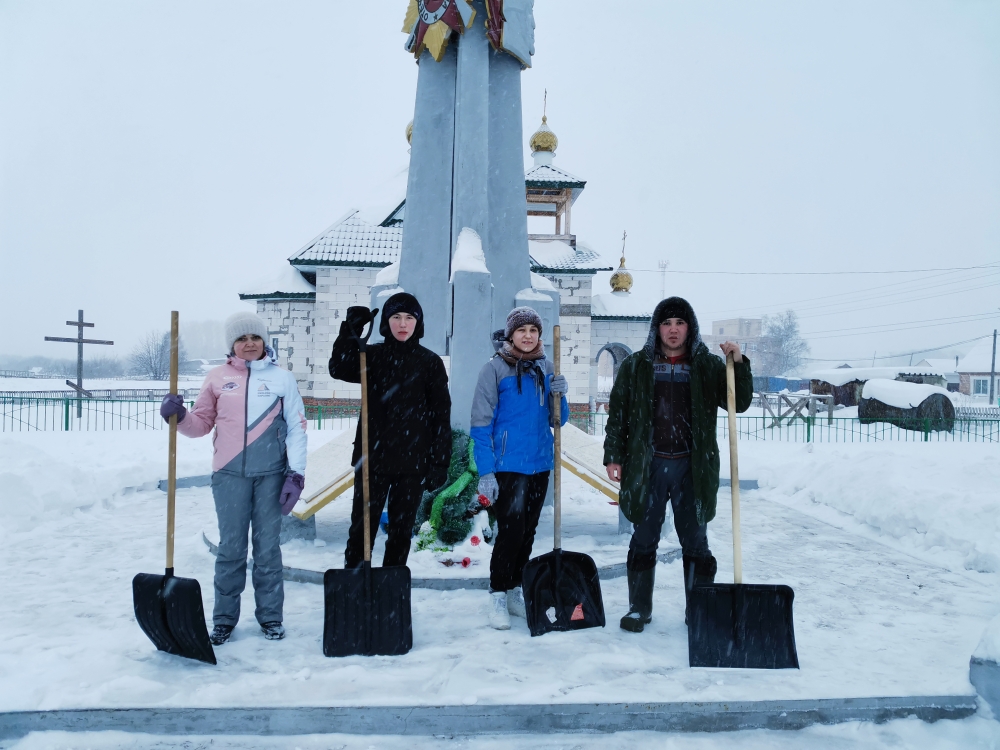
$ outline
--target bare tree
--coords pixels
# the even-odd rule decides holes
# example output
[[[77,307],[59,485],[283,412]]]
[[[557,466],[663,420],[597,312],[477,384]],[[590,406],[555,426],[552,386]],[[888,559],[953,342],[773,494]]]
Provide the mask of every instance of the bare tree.
[[[804,355],[810,350],[805,340],[801,337],[796,313],[792,309],[785,312],[763,318],[763,332],[759,349],[760,353],[759,373],[765,376],[778,376],[796,368],[802,363]]]
[[[146,334],[132,350],[130,356],[130,362],[132,374],[148,378],[152,380],[165,380],[169,378],[169,356],[170,352],[168,336],[158,331],[151,331]]]
[[[169,379],[170,371],[170,343],[169,334],[156,331],[149,331],[133,349],[129,357],[132,374],[147,378],[161,381]],[[182,339],[179,343],[179,361],[183,363],[187,359]]]

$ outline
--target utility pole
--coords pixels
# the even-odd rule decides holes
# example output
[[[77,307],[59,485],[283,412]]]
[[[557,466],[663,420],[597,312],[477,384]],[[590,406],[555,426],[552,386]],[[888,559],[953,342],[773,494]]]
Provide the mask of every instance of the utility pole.
[[[78,351],[77,360],[77,380],[75,384],[67,378],[66,383],[79,394],[91,399],[93,394],[82,387],[83,379],[83,344],[113,345],[114,341],[83,339],[83,327],[94,327],[93,323],[84,322],[84,310],[78,310],[78,321],[66,321],[67,326],[74,326],[78,328],[77,338],[55,337],[44,336],[45,341],[76,343]],[[77,418],[82,417],[82,403],[77,398]]]
[[[991,366],[990,379],[990,386],[989,395],[990,405],[994,406],[995,389],[996,354],[997,346],[997,329],[995,329],[993,333],[993,342]]]
[[[661,274],[661,294],[660,296],[661,300],[666,298],[665,290],[666,284],[666,272],[669,265],[669,261],[661,260],[658,264]]]

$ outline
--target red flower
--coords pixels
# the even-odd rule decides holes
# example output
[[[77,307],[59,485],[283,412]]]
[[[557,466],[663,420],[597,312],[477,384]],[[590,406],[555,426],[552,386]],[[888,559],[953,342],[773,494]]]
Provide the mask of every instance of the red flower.
[[[477,546],[481,543],[479,542],[481,541],[479,537],[475,535],[471,537],[470,541],[473,546]]]
[[[471,564],[471,558],[467,557],[464,557],[461,562],[462,567],[465,568],[469,567]]]

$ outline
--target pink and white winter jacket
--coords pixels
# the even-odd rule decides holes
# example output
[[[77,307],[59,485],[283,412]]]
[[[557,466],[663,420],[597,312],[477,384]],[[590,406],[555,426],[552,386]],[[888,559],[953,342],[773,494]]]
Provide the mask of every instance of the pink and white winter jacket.
[[[264,359],[248,362],[231,355],[227,363],[211,370],[207,376],[194,406],[178,425],[178,431],[189,437],[202,437],[215,427],[213,471],[251,477],[291,471],[304,474],[306,466],[307,443],[304,407],[294,375],[276,365],[269,349]]]

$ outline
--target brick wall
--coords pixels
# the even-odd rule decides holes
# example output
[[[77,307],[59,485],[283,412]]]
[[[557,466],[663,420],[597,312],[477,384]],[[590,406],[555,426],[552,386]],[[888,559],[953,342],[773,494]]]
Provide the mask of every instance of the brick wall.
[[[589,407],[592,358],[591,349],[591,321],[590,316],[593,275],[552,274],[546,276],[560,293],[561,354],[560,369],[567,379],[570,389],[567,398],[571,405],[581,405]]]
[[[318,267],[316,285],[315,325],[313,340],[313,364],[311,375],[313,386],[309,395],[317,399],[360,399],[360,386],[333,380],[328,373],[328,360],[333,342],[336,338],[348,307],[357,305],[370,306],[370,289],[380,268],[332,267]]]
[[[314,325],[314,303],[306,300],[257,300],[257,314],[265,321],[268,331],[267,344],[272,346],[277,338],[277,350],[278,364],[294,374],[301,394],[306,394],[311,388],[313,362],[312,343],[312,336]]]

